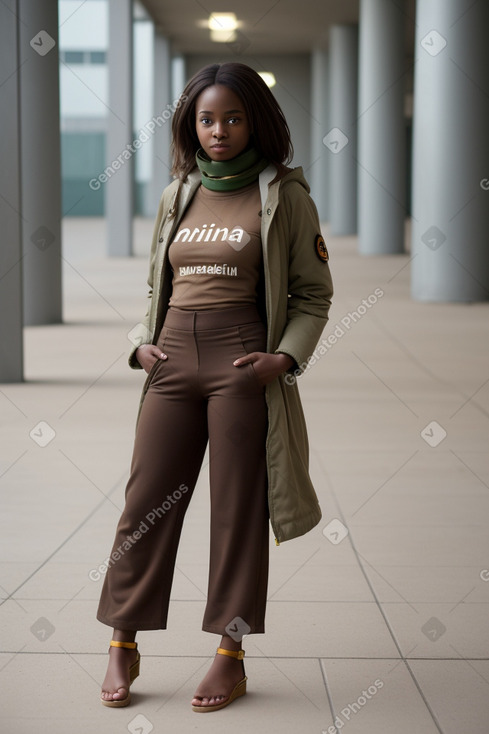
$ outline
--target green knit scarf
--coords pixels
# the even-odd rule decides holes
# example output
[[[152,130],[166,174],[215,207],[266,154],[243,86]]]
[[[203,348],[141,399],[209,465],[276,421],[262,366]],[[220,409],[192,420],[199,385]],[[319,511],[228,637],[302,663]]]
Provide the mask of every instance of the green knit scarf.
[[[201,172],[202,184],[205,188],[215,191],[233,191],[248,185],[258,179],[259,174],[268,166],[268,160],[264,158],[253,148],[247,150],[231,160],[221,161],[214,161],[210,159],[201,147],[196,154],[196,162]]]

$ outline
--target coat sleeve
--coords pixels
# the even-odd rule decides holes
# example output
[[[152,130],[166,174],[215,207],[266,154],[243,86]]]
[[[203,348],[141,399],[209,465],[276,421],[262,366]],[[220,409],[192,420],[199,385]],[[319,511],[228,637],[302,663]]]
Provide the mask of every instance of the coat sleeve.
[[[148,298],[149,299],[147,311],[142,321],[135,325],[129,333],[128,337],[132,344],[132,348],[129,355],[128,362],[130,367],[134,369],[142,369],[142,368],[136,357],[136,350],[143,344],[151,343],[152,337],[149,327],[149,319],[153,294],[154,273],[154,269],[158,244],[158,238],[162,223],[166,216],[169,204],[169,186],[163,193],[161,197],[156,218],[154,224],[150,254],[149,273],[147,281],[149,287]]]
[[[293,182],[283,187],[279,206],[284,206],[288,229],[287,236],[289,244],[287,322],[275,352],[288,354],[297,362],[289,371],[299,375],[306,368],[308,359],[314,351],[327,321],[333,293],[332,280],[325,250],[319,247],[322,240],[319,219],[316,206],[304,187],[299,182]]]

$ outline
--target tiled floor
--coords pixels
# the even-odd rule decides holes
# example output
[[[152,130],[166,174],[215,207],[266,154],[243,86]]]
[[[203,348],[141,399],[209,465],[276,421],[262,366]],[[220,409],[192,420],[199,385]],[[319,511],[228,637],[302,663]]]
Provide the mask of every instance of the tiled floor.
[[[64,229],[65,324],[25,329],[26,383],[0,386],[1,426],[0,491],[1,495],[0,730],[17,734],[107,732],[201,732],[346,734],[486,734],[489,730],[489,462],[489,304],[420,304],[409,298],[409,255],[359,258],[354,238],[328,238],[336,295],[325,337],[336,333],[337,340],[300,382],[310,433],[312,473],[325,515],[320,525],[305,537],[272,548],[266,634],[245,639],[250,694],[220,713],[197,717],[188,706],[195,687],[208,665],[217,640],[200,630],[206,590],[208,529],[207,473],[204,466],[186,521],[179,552],[168,631],[140,633],[141,677],[134,683],[132,707],[115,711],[99,705],[98,692],[105,668],[109,630],[94,619],[102,581],[96,571],[109,552],[127,478],[142,374],[127,369],[128,333],[146,307],[147,246],[152,222],[136,222],[137,258],[108,260],[104,255],[104,224],[98,220],[65,220]],[[371,295],[369,308],[353,313]]]

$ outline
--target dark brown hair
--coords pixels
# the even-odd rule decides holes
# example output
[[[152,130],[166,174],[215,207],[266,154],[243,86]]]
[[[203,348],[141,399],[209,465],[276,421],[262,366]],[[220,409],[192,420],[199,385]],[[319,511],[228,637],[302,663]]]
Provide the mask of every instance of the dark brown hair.
[[[205,66],[193,76],[184,89],[172,119],[172,136],[173,174],[184,179],[195,166],[195,154],[200,145],[196,131],[195,107],[197,98],[206,88],[219,84],[227,87],[237,94],[242,101],[250,126],[253,131],[253,144],[258,151],[272,163],[277,165],[290,163],[293,153],[289,128],[279,104],[266,84],[256,71],[244,64],[235,62],[222,63]]]

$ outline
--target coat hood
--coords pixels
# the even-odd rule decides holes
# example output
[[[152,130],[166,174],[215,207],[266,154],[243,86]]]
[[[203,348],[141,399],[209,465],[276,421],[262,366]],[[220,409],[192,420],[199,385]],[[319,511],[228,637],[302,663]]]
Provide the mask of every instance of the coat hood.
[[[310,191],[310,187],[304,176],[303,169],[301,166],[292,168],[283,167],[283,172],[279,169],[277,176],[274,180],[274,182],[278,180],[281,187],[286,186],[293,182],[299,183],[309,195]]]

